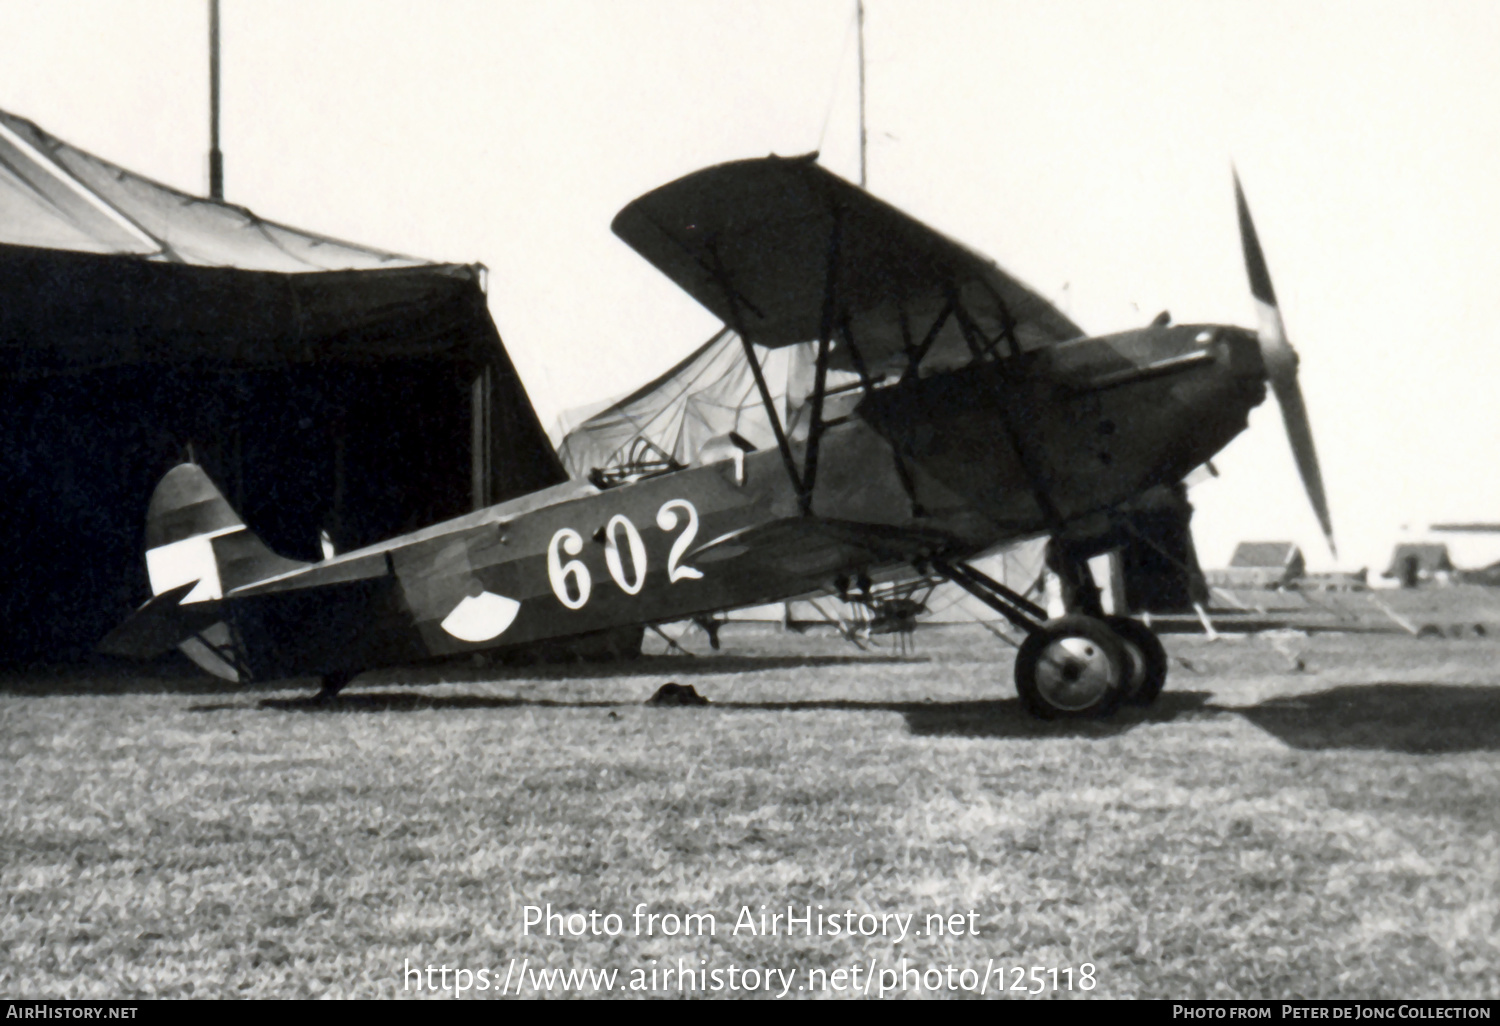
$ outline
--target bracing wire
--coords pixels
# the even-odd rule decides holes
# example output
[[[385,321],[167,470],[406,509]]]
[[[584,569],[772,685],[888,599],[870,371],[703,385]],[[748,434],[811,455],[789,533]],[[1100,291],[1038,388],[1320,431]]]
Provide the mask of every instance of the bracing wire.
[[[851,16],[844,37],[839,57],[834,66],[833,76],[818,138],[817,151],[821,153],[824,147],[833,108],[839,97],[840,80],[845,60],[848,54],[851,39],[857,32],[857,13]]]

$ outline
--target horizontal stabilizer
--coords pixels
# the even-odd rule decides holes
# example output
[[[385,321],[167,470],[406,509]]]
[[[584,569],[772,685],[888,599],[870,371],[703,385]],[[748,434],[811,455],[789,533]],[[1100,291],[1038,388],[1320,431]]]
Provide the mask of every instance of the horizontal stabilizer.
[[[96,647],[101,653],[139,659],[151,659],[164,654],[218,621],[221,615],[217,603],[202,602],[185,605],[181,602],[198,583],[192,580],[153,597],[103,639]]]

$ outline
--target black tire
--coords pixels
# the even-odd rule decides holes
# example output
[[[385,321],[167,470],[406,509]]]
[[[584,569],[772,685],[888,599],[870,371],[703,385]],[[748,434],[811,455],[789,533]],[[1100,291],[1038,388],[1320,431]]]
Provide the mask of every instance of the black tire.
[[[1018,693],[1028,712],[1041,719],[1077,719],[1105,717],[1114,711],[1123,699],[1129,664],[1120,638],[1103,622],[1088,616],[1070,615],[1050,621],[1023,642],[1015,660],[1015,679]]]
[[[1107,616],[1103,622],[1121,639],[1131,665],[1126,684],[1124,702],[1131,705],[1149,706],[1158,698],[1165,685],[1169,667],[1169,659],[1161,642],[1155,633],[1139,621],[1124,616]]]

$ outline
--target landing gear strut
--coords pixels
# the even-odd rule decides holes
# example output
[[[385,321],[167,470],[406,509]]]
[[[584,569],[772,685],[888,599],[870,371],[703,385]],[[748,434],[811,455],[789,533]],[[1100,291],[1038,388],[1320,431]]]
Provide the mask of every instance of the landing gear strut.
[[[1003,615],[1028,635],[1017,653],[1014,672],[1018,694],[1030,714],[1045,719],[1106,717],[1123,703],[1145,706],[1155,701],[1165,684],[1168,662],[1166,652],[1154,633],[1141,622],[1122,616],[1107,616],[1087,562],[1054,542],[1048,549],[1048,564],[1060,577],[1067,615],[1047,621],[1044,609],[966,564],[931,560],[933,568]]]

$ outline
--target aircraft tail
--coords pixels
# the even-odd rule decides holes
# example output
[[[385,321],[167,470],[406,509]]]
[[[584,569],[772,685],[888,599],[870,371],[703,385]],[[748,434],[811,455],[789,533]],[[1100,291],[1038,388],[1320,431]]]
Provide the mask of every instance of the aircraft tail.
[[[247,528],[200,466],[188,462],[172,469],[156,487],[148,507],[145,535],[147,572],[153,597],[98,645],[105,653],[149,659],[177,647],[202,668],[228,680],[240,679],[228,625],[224,622],[219,600],[234,588],[309,565],[277,555]]]
[[[194,580],[198,584],[181,600],[183,605],[218,599],[232,589],[310,564],[279,557],[248,529],[200,466],[188,462],[172,469],[156,487],[148,508],[145,536],[147,570],[154,597]]]

